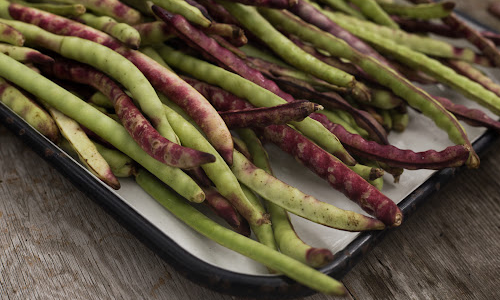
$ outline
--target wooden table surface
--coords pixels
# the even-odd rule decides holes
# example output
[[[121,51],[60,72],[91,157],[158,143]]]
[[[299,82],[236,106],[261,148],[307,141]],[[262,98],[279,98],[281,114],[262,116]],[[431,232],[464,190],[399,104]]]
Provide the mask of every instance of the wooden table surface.
[[[26,146],[2,125],[0,126],[0,299],[239,299],[202,288],[184,278],[147,248]],[[492,149],[482,160],[481,169],[462,172],[418,210],[405,224],[394,230],[343,279],[352,299],[500,299],[500,163],[500,142],[496,142]],[[458,1],[462,9],[475,6],[469,13],[486,22],[490,19],[477,9],[488,1]],[[307,300],[335,299],[324,295],[313,295]]]

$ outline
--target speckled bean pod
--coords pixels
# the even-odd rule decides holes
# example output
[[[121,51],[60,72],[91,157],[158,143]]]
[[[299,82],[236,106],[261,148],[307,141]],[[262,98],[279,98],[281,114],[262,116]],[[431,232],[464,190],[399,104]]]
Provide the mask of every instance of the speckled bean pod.
[[[54,61],[52,58],[33,49],[25,47],[12,46],[12,45],[0,43],[0,52],[1,52],[18,61],[25,63],[48,64],[52,63]]]
[[[257,107],[269,107],[287,103],[284,99],[279,97],[271,92],[233,73],[227,71],[214,65],[195,58],[166,46],[162,46],[158,51],[166,61],[170,65],[183,71],[198,79],[214,85],[219,86],[237,96],[248,100]],[[306,117],[303,121],[291,123],[303,133],[332,153],[348,164],[353,164],[354,161],[350,155],[343,149],[335,136],[325,129],[323,125]]]
[[[0,78],[0,101],[6,105],[43,135],[55,143],[59,137],[59,130],[51,116],[35,102],[18,89],[6,81],[2,78]]]
[[[68,80],[91,86],[100,91],[110,99],[114,106],[115,111],[122,123],[129,133],[137,142],[143,150],[159,161],[171,166],[186,169],[193,168],[205,163],[209,163],[215,161],[215,157],[210,154],[183,147],[164,138],[155,130],[123,90],[112,80],[104,74],[88,66],[79,64],[66,60],[58,60],[50,66],[43,68],[44,71],[57,78]]]
[[[25,41],[24,36],[17,30],[16,30],[10,26],[1,22],[0,23],[0,42],[4,42],[15,46],[23,46]]]
[[[433,120],[437,126],[447,132],[450,139],[457,144],[462,144],[471,154],[467,164],[472,167],[477,167],[479,164],[479,159],[475,153],[465,131],[456,118],[442,107],[439,103],[423,90],[413,85],[407,80],[397,73],[371,58],[367,57],[348,46],[345,42],[339,40],[331,35],[311,27],[304,23],[285,15],[278,11],[270,12],[265,15],[273,23],[278,24],[292,33],[315,45],[319,48],[324,49],[334,55],[349,59],[378,81],[380,84],[389,88],[397,95],[406,100],[408,104],[422,112]],[[408,58],[417,61],[428,60],[427,56],[412,51],[405,47],[400,46],[392,42],[377,36],[377,39],[381,39],[377,45],[389,49],[393,49],[391,53],[395,53],[395,48],[404,48],[403,53],[412,57]]]
[[[181,15],[192,23],[206,28],[210,26],[211,22],[210,20],[206,18],[203,14],[198,8],[193,6],[182,0],[151,0],[154,4],[168,11],[173,14]]]
[[[375,23],[387,26],[391,28],[400,28],[390,17],[378,4],[375,0],[349,0],[353,3],[360,8],[361,12],[368,18],[374,21]]]
[[[387,13],[391,15],[401,16],[406,18],[410,18],[423,20],[438,19],[443,18],[451,14],[456,6],[454,2],[447,1],[443,1],[439,3],[435,3],[412,5],[405,5],[393,3],[389,3],[379,2],[379,6]]]
[[[112,18],[105,16],[97,16],[87,13],[78,17],[77,20],[89,26],[100,30],[109,34],[133,49],[138,49],[141,44],[141,36],[137,30],[128,24],[124,23],[120,23]]]
[[[108,16],[120,22],[126,23],[131,25],[136,24],[140,22],[142,18],[140,12],[128,6],[117,0],[54,0],[57,2],[81,4],[90,10],[100,15]]]
[[[143,166],[181,195],[193,202],[200,202],[204,200],[204,194],[197,184],[188,176],[179,169],[162,164],[142,150],[123,127],[108,117],[67,91],[61,88],[49,80],[33,71],[20,63],[0,53],[0,75],[10,81],[36,96],[42,99],[66,115],[94,132]]]

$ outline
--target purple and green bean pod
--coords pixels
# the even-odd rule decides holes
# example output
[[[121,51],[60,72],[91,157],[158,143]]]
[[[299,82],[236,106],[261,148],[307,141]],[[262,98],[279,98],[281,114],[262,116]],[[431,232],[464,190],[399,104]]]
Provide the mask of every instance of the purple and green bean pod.
[[[337,56],[347,59],[353,62],[374,78],[381,84],[392,90],[396,95],[401,97],[411,106],[422,112],[434,121],[437,126],[447,132],[450,139],[455,143],[463,146],[471,153],[467,164],[471,167],[477,167],[479,164],[479,159],[474,151],[465,131],[456,118],[445,109],[434,99],[426,92],[412,84],[398,73],[375,60],[360,53],[342,41],[329,34],[311,26],[292,16],[278,11],[267,10],[265,15],[268,20],[275,24],[287,29],[288,32],[296,35],[319,48],[327,51],[331,54]],[[391,53],[394,53],[394,48],[405,49],[401,52],[409,59],[417,61],[421,63],[423,59],[428,59],[425,55],[417,53],[394,43],[386,39],[384,39],[378,42],[377,46],[393,49]]]
[[[11,45],[18,46],[23,46],[25,41],[24,36],[20,32],[8,25],[4,23],[0,22],[0,42],[3,42]]]
[[[120,22],[125,23],[132,25],[139,23],[142,19],[140,12],[126,5],[118,0],[55,0],[55,2],[70,3],[77,4],[81,4],[90,10],[100,15],[108,16]]]
[[[7,44],[0,43],[0,52],[7,55],[12,58],[16,60],[24,63],[47,64],[54,62],[54,59],[33,49],[25,47],[14,46]]]
[[[29,124],[39,132],[50,140],[56,142],[59,138],[59,130],[52,117],[48,113],[33,100],[27,97],[23,92],[2,78],[0,76],[0,101],[21,117]],[[6,64],[3,68],[9,68]]]
[[[73,119],[95,133],[121,151],[136,161],[151,172],[177,192],[182,195],[187,199],[194,202],[202,202],[205,197],[203,191],[192,179],[179,169],[162,164],[142,150],[123,127],[82,100],[20,63],[0,53],[0,76],[24,89],[28,92],[43,100],[69,117]]]

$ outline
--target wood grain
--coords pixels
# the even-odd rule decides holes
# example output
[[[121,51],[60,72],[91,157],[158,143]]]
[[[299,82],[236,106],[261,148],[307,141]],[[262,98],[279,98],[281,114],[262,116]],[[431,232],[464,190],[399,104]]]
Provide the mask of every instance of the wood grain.
[[[67,180],[24,145],[0,124],[0,299],[224,299],[242,299],[216,293],[196,285],[185,279],[142,244],[82,193],[76,190]],[[483,158],[480,170],[466,170],[427,202],[407,223],[394,231],[342,280],[351,294],[348,299],[500,299],[500,241],[500,142]],[[458,1],[465,8],[486,6],[487,1]],[[468,14],[485,21],[490,16],[469,9]],[[323,295],[313,295],[308,300],[336,299]]]

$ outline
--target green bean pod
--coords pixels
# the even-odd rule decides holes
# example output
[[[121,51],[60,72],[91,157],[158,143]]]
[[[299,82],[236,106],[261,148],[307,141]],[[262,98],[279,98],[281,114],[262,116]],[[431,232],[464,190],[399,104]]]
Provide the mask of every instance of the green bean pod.
[[[89,103],[92,103],[100,107],[101,107],[109,109],[114,109],[114,108],[113,104],[109,98],[102,93],[98,91],[92,95],[88,100]]]
[[[136,163],[129,157],[118,150],[110,149],[98,143],[94,143],[96,148],[102,156],[108,163],[113,173],[117,177],[130,177],[136,173]]]
[[[347,14],[355,17],[359,19],[365,19],[365,16],[359,11],[350,6],[346,1],[347,0],[320,0],[320,3],[321,2],[333,9],[337,11],[340,11]]]
[[[54,62],[52,58],[39,52],[39,51],[30,48],[24,47],[14,46],[7,44],[0,43],[0,52],[1,52],[18,61],[25,63],[29,63],[48,64]]]
[[[287,103],[284,99],[265,89],[235,74],[209,63],[195,58],[167,46],[156,49],[169,65],[208,83],[219,86],[239,97],[246,99],[255,106],[260,107],[269,107]],[[343,147],[336,137],[327,130],[318,122],[308,117],[302,121],[290,123],[305,135],[324,148],[331,153],[342,159],[346,164],[353,164],[354,161]]]
[[[9,2],[11,2],[38,9],[46,11],[54,14],[71,18],[80,16],[86,12],[85,6],[81,4],[70,4],[66,5],[62,4],[40,3],[31,3],[23,1],[17,0],[13,0]]]
[[[201,189],[192,179],[179,169],[162,164],[142,150],[123,127],[111,119],[69,92],[63,89],[51,81],[18,62],[0,53],[0,76],[14,83],[34,95],[43,100],[69,117],[73,119],[106,140],[118,149],[133,159],[147,169],[177,192],[189,200],[195,202],[200,202],[204,200],[204,195]]]
[[[363,129],[359,127],[355,128],[351,125],[351,123],[346,121],[333,111],[328,110],[324,110],[320,112],[319,113],[326,116],[332,123],[339,124],[343,127],[349,132],[353,134],[357,134],[362,136],[365,138],[369,137],[368,136],[368,132],[367,132]]]
[[[315,248],[305,243],[299,238],[292,225],[287,212],[279,206],[266,200],[266,206],[271,217],[274,239],[278,245],[281,252],[305,264],[315,267],[320,267],[333,260],[333,254],[327,249],[319,248]],[[253,130],[249,129],[241,129],[236,132],[248,146],[249,150],[252,155],[252,160],[255,165],[272,175],[272,171],[269,162],[268,155],[261,142]]]
[[[391,28],[399,28],[398,24],[390,18],[390,17],[379,5],[375,0],[349,0],[353,3],[360,8],[361,12],[367,17],[375,22],[375,23],[387,26]]]
[[[59,137],[59,131],[52,117],[36,103],[15,87],[0,77],[0,101],[6,105],[43,135],[55,143]]]
[[[452,13],[455,6],[454,2],[447,1],[443,1],[438,3],[421,4],[415,5],[406,5],[391,3],[378,2],[379,6],[387,13],[391,15],[395,15],[404,17],[408,18],[424,20],[437,19],[443,18],[448,16]]]
[[[268,247],[232,231],[216,223],[180,199],[177,195],[166,188],[152,176],[146,172],[140,171],[136,178],[137,183],[149,194],[176,216],[192,228],[203,235],[228,248],[255,260],[313,289],[326,294],[345,295],[346,291],[342,284],[330,277],[278,252],[273,250]]]
[[[151,0],[154,4],[159,6],[174,14],[177,14],[181,15],[191,22],[205,28],[210,27],[211,21],[205,17],[201,11],[196,7],[193,6],[182,0]]]
[[[143,23],[135,25],[133,28],[139,32],[141,39],[141,45],[152,45],[164,42],[175,37],[173,33],[163,21],[155,21],[153,22]]]
[[[179,137],[183,145],[201,151],[213,154],[216,158],[215,162],[207,164],[201,166],[207,175],[215,185],[219,193],[232,203],[241,215],[249,222],[251,226],[258,226],[269,222],[268,217],[255,207],[248,199],[245,195],[235,176],[220,155],[214,148],[198,130],[170,107],[176,105],[170,102],[168,106],[164,104],[164,111]]]
[[[433,120],[437,126],[445,131],[453,142],[464,146],[471,153],[467,164],[471,167],[477,167],[479,164],[479,159],[475,153],[464,129],[455,117],[425,91],[417,87],[393,70],[383,65],[377,61],[358,52],[351,48],[343,41],[338,39],[333,36],[303,22],[294,17],[279,11],[269,11],[266,13],[266,17],[272,23],[280,26],[284,28],[289,32],[313,44],[317,47],[327,51],[332,55],[341,57],[350,60],[361,68],[368,74],[377,80],[380,84],[389,88],[398,96],[406,100],[409,105],[415,108]],[[424,64],[422,60],[428,61],[430,59],[424,55],[401,46],[391,41],[378,36],[375,36],[372,40],[378,40],[377,45],[383,47],[393,54],[401,52],[409,60],[418,62]],[[396,49],[402,49],[402,51],[396,51]]]
[[[140,22],[142,18],[140,13],[136,10],[128,6],[117,0],[53,0],[53,2],[71,3],[84,5],[85,7],[99,15],[109,16],[118,21],[132,25]]]
[[[290,64],[301,70],[309,73],[332,84],[344,87],[353,87],[355,83],[355,78],[351,75],[328,65],[322,62],[311,55],[303,51],[267,22],[254,7],[250,7],[235,3],[218,0],[243,26],[257,36],[273,50],[277,54]],[[259,8],[265,11],[273,9]]]
[[[15,46],[23,46],[25,41],[25,39],[22,33],[12,27],[8,25],[3,22],[0,22],[0,42],[4,42]]]
[[[452,58],[474,63],[483,59],[470,48],[457,48],[447,42],[420,35],[408,33],[401,30],[393,29],[375,24],[338,13],[327,11],[323,13],[333,20],[340,26],[364,40],[370,42],[366,37],[370,35],[376,34],[393,41],[398,44],[406,46],[413,50],[433,56],[445,58]]]
[[[150,119],[159,133],[172,142],[179,142],[166,118],[162,111],[162,104],[150,83],[144,75],[139,71],[135,65],[118,53],[104,46],[91,41],[75,37],[67,36],[61,36],[53,34],[33,25],[17,21],[5,20],[5,23],[9,24],[22,32],[27,40],[60,54],[65,57],[88,64],[106,73],[122,84],[125,88],[131,92],[134,99],[139,103],[142,110]]]
[[[92,14],[86,13],[78,17],[77,20],[89,26],[107,33],[122,42],[126,45],[134,49],[138,49],[141,44],[141,37],[138,31],[133,27],[125,23],[120,23],[110,17],[104,16],[96,16]]]

